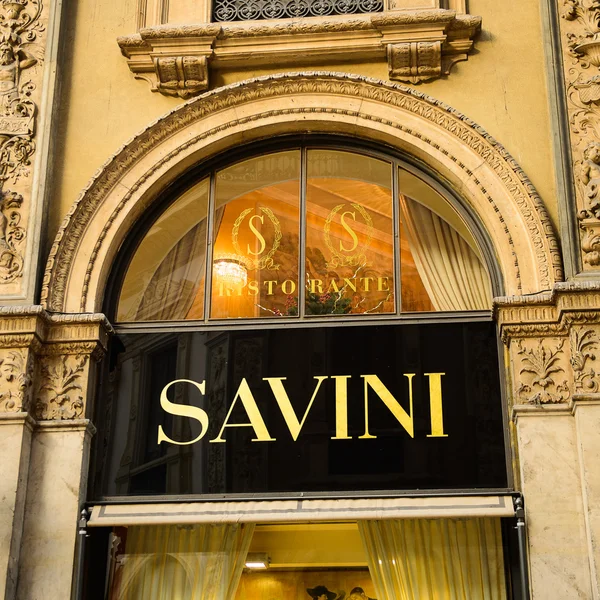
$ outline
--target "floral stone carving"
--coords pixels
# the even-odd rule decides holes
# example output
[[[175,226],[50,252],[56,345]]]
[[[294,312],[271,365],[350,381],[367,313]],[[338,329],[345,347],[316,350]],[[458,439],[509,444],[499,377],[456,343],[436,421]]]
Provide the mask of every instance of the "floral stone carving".
[[[29,351],[24,349],[15,349],[7,352],[4,358],[0,358],[0,412],[27,412],[30,402],[30,390],[33,379],[33,360]]]
[[[35,415],[36,419],[48,420],[53,419],[62,420],[82,418],[84,410],[84,399],[83,392],[85,371],[90,355],[66,355],[45,357],[41,367],[41,383],[35,405]]]
[[[594,393],[598,392],[599,386],[595,371],[588,363],[595,360],[597,356],[592,352],[597,349],[597,345],[598,339],[595,332],[591,329],[573,329],[571,333],[571,358],[570,360],[574,375],[574,391],[580,393]]]
[[[554,344],[550,343],[544,344],[545,339],[540,339],[533,347],[526,347],[521,339],[517,346],[517,354],[520,358],[520,367],[519,371],[521,383],[517,389],[517,396],[524,404],[552,404],[566,402],[570,395],[569,388],[566,378],[561,381],[557,381],[565,375],[565,370],[561,363],[564,359],[563,348],[565,340],[561,339]]]

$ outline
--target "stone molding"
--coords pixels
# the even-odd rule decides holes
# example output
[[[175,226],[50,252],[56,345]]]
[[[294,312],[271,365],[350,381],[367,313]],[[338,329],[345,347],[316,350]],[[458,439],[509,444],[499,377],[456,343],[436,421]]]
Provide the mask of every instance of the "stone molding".
[[[50,252],[42,288],[42,305],[56,312],[94,311],[101,305],[106,277],[115,254],[136,219],[156,198],[157,194],[187,168],[216,152],[269,135],[302,131],[349,133],[393,145],[420,158],[456,186],[487,229],[500,259],[506,289],[511,293],[526,293],[551,288],[563,275],[558,244],[546,209],[527,177],[507,151],[480,127],[447,105],[404,86],[354,75],[311,72],[262,77],[221,88],[194,99],[167,114],[125,144],[98,172],[73,205],[59,231]],[[505,210],[513,216],[508,220],[504,215]]]
[[[7,413],[31,413],[36,420],[71,420],[83,417],[94,364],[102,358],[105,352],[112,329],[103,314],[72,315],[50,314],[38,306],[26,307],[0,307],[0,415]]]
[[[552,293],[541,294],[536,297],[521,298],[517,297],[495,299],[495,309],[502,340],[507,347],[512,385],[512,417],[535,414],[548,414],[548,408],[554,406],[552,414],[573,414],[573,403],[589,397],[600,397],[600,289],[600,285],[587,283],[580,285],[572,282],[568,285],[557,286]]]
[[[209,66],[229,68],[278,64],[289,66],[308,64],[326,54],[330,60],[351,58],[355,60],[387,57],[390,79],[415,84],[448,75],[455,62],[466,60],[481,26],[481,18],[441,9],[396,11],[374,15],[351,15],[347,17],[332,17],[240,23],[211,23],[192,25],[162,25],[141,29],[137,34],[119,37],[117,41],[135,78],[146,80],[154,92],[185,98],[200,94],[209,88]]]

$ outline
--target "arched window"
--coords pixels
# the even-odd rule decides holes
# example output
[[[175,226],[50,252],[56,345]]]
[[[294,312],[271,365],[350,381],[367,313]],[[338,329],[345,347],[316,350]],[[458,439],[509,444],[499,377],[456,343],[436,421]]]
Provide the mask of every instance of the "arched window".
[[[351,493],[424,489],[505,489],[509,482],[496,335],[490,312],[492,295],[501,292],[485,239],[466,210],[440,184],[408,161],[367,149],[304,139],[301,143],[282,143],[202,165],[188,174],[139,228],[142,234],[124,247],[113,277],[113,318],[117,334],[100,380],[93,494],[94,498],[165,495]]]
[[[306,144],[245,158],[206,172],[175,198],[151,226],[133,254],[122,283],[116,313],[116,322],[248,319],[290,319],[296,321],[327,316],[391,316],[403,313],[490,310],[492,289],[480,238],[464,210],[461,214],[429,178],[404,162],[381,155],[344,147]]]

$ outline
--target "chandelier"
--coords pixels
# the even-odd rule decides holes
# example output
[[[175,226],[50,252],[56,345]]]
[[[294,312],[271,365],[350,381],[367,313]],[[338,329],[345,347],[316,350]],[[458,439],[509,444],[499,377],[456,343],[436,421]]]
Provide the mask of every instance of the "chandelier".
[[[214,276],[224,283],[230,286],[242,287],[246,285],[248,280],[246,262],[244,258],[238,255],[232,254],[227,254],[223,255],[218,255],[213,262],[213,268]]]

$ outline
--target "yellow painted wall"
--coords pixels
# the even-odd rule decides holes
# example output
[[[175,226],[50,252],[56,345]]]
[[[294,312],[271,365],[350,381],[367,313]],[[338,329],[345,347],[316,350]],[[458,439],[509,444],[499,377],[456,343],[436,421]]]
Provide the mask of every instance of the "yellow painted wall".
[[[83,0],[70,4],[64,31],[64,62],[61,73],[62,90],[59,96],[59,129],[56,141],[55,179],[49,220],[48,237],[52,240],[63,217],[95,171],[129,138],[152,121],[179,104],[181,100],[150,92],[149,84],[133,78],[116,42],[117,36],[134,33],[136,29],[136,0]],[[456,64],[449,78],[419,85],[418,89],[448,103],[481,125],[508,149],[529,176],[547,205],[556,225],[557,216],[539,0],[470,0],[470,12],[483,17],[483,30],[468,61]],[[350,72],[387,79],[387,65],[383,60],[377,63],[357,64],[313,64],[308,68]],[[211,72],[211,83],[214,87],[262,74],[279,72],[271,69]]]

